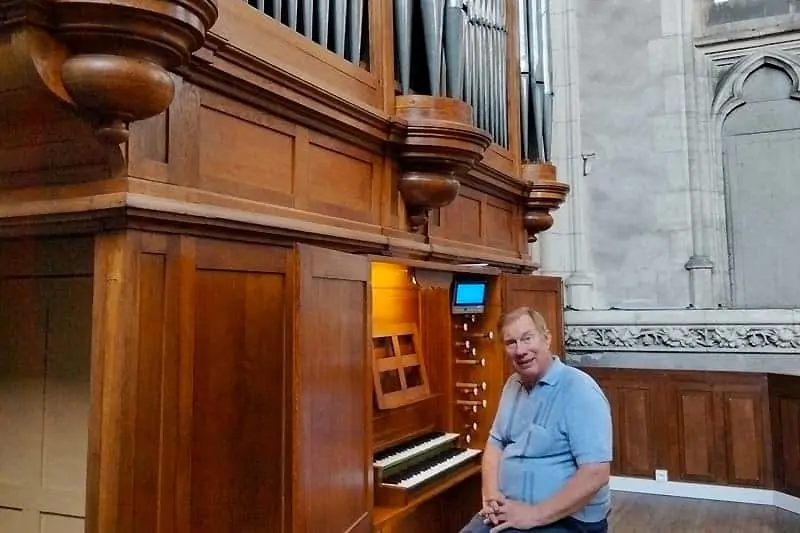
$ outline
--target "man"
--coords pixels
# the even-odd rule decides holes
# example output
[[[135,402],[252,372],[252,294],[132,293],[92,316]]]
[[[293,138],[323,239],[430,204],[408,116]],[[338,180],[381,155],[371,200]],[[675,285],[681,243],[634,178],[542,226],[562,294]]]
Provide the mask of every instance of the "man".
[[[542,315],[528,308],[519,308],[505,315],[501,322],[502,338],[506,354],[511,360],[516,371],[506,382],[483,457],[482,487],[484,507],[460,533],[538,532],[547,533],[606,533],[608,529],[606,518],[610,503],[609,479],[612,456],[612,424],[609,403],[597,383],[584,372],[566,365],[550,351],[551,336]]]

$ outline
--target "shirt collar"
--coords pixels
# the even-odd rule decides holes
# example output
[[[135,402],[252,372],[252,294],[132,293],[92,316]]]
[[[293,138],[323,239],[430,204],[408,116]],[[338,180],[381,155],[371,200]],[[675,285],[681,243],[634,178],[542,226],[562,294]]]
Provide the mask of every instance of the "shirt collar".
[[[565,366],[559,357],[553,356],[553,360],[545,375],[538,379],[538,383],[554,386],[557,384]],[[522,379],[518,375],[518,381],[524,386]]]

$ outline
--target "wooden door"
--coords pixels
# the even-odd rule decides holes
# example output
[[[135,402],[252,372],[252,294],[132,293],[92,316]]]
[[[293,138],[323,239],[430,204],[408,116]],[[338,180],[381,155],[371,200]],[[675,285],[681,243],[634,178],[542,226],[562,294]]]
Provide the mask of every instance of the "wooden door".
[[[294,388],[295,417],[293,426],[295,449],[293,466],[295,485],[293,505],[295,533],[365,533],[371,530],[371,377],[367,343],[370,336],[369,262],[365,258],[299,244],[296,248],[296,313],[295,317]]]
[[[562,287],[562,278],[555,277],[513,274],[504,274],[503,312],[507,312],[522,306],[530,307],[542,314],[547,323],[552,335],[551,348],[554,354],[564,355],[564,321]]]

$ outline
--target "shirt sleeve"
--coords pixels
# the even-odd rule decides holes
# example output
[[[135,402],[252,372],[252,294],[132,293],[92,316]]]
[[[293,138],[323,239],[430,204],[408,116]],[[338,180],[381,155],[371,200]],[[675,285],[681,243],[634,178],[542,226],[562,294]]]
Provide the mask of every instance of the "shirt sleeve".
[[[574,385],[571,391],[571,399],[566,414],[566,431],[571,451],[578,466],[589,463],[611,462],[613,457],[613,434],[611,412],[609,402],[600,388],[589,376]]]

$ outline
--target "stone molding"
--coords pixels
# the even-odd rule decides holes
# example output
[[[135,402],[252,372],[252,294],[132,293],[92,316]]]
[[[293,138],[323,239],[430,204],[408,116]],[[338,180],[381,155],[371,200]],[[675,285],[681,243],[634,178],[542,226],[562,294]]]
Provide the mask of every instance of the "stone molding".
[[[800,349],[800,313],[792,310],[761,310],[752,312],[742,311],[633,311],[567,312],[565,338],[567,352],[646,352],[651,351],[765,353],[786,353],[797,354]]]

